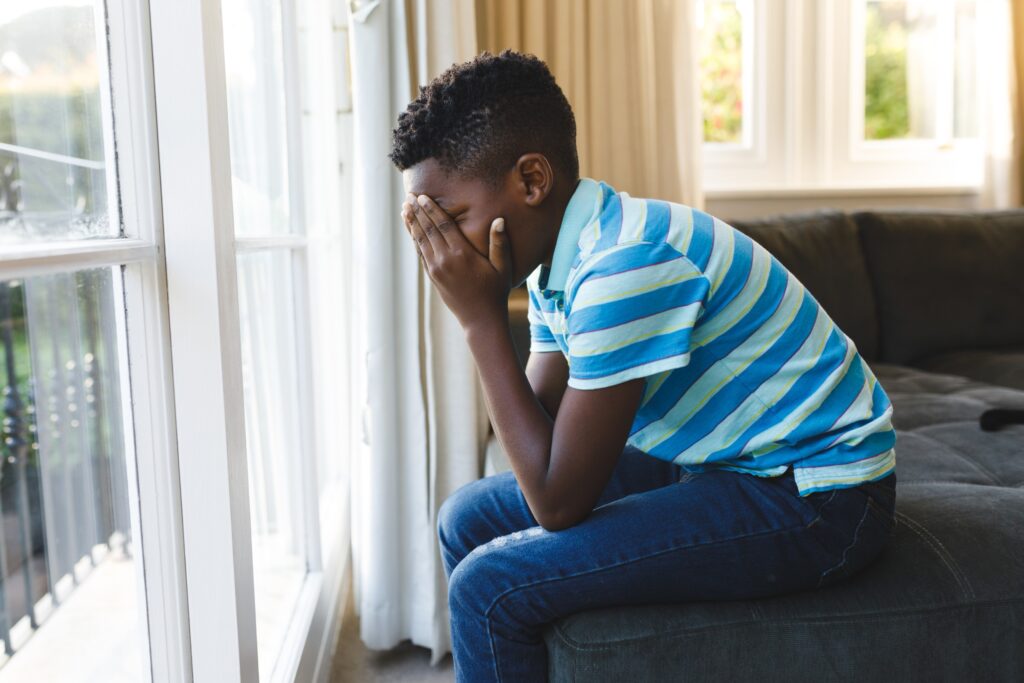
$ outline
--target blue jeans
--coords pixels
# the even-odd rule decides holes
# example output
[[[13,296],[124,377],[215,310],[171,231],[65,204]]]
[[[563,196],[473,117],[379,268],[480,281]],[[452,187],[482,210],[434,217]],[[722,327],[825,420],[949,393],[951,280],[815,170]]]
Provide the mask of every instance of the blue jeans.
[[[857,574],[880,554],[894,524],[896,472],[871,482],[799,496],[791,470],[772,478],[721,469],[695,473],[627,446],[593,511],[578,525],[551,533],[535,520],[511,470],[474,481],[453,492],[440,507],[437,531],[446,572],[456,681],[463,683],[539,681],[547,680],[547,651],[542,635],[545,624],[583,610],[619,605],[755,598],[829,586]]]

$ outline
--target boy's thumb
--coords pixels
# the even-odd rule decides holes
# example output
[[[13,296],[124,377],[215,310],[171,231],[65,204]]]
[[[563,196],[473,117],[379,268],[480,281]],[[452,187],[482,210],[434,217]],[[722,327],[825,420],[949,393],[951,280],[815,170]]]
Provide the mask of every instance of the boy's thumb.
[[[505,223],[503,218],[497,218],[491,224],[489,252],[489,259],[493,267],[501,273],[507,275],[510,264],[510,258],[508,246],[508,238],[505,228]]]

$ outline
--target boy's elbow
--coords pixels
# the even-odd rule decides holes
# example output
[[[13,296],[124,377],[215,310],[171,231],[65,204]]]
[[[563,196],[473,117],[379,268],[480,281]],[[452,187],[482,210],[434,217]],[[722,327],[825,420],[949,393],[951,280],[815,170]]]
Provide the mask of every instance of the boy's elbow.
[[[537,518],[540,525],[546,530],[551,532],[558,531],[575,526],[585,519],[588,513],[583,514],[573,511],[560,510],[555,512],[546,514]]]

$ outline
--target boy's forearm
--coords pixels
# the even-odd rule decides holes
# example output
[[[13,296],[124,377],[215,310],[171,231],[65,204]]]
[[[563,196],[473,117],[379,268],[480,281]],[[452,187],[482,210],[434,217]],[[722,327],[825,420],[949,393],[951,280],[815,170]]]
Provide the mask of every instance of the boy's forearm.
[[[508,457],[517,480],[535,517],[541,522],[555,511],[545,497],[545,484],[549,468],[554,422],[536,396],[519,362],[514,346],[510,329],[506,321],[492,321],[466,327],[466,338],[477,365],[495,432]]]

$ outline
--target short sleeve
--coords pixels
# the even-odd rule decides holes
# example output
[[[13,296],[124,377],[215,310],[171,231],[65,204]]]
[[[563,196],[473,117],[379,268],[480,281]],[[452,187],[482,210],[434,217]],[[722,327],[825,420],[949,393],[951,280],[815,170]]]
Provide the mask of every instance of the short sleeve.
[[[561,351],[550,328],[542,316],[536,294],[533,290],[528,290],[529,298],[529,303],[527,311],[530,334],[530,353]]]
[[[589,257],[581,263],[567,285],[567,337],[569,373],[568,386],[580,389],[600,388],[686,366],[690,359],[692,330],[703,313],[710,286],[709,280],[691,260],[668,244],[636,241],[617,245]]]

